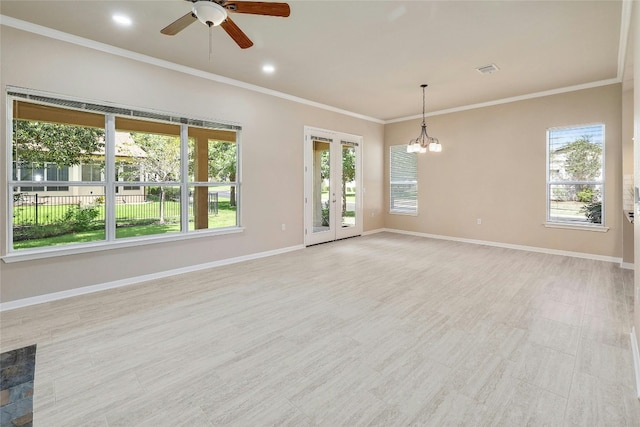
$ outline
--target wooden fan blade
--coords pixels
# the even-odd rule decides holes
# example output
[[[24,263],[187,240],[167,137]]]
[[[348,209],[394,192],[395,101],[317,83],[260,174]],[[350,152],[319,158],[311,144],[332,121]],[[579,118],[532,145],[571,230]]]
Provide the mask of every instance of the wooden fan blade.
[[[231,19],[232,18],[226,17],[228,18],[219,25],[227,32],[227,33],[238,45],[240,48],[245,49],[251,47],[253,43],[246,35]]]
[[[262,15],[272,16],[287,17],[290,15],[290,6],[286,3],[257,2],[249,1],[237,1],[233,0],[231,1],[225,1],[222,5],[227,9],[233,12],[240,13]]]
[[[190,12],[185,15],[170,24],[161,30],[161,33],[167,35],[174,35],[181,31],[198,19]]]

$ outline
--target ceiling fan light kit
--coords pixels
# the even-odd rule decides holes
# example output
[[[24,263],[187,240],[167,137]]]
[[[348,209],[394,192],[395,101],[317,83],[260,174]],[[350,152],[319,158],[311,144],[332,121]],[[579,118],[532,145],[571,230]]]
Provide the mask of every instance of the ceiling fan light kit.
[[[227,13],[225,8],[215,2],[209,1],[198,1],[194,3],[192,11],[199,21],[210,27],[219,25],[227,19]]]

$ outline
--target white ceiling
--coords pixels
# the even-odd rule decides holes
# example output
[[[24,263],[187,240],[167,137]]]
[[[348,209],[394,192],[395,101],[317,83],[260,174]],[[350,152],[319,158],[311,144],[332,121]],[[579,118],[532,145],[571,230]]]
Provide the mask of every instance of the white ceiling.
[[[233,79],[381,120],[389,120],[421,114],[422,105],[421,83],[427,83],[427,111],[438,111],[581,85],[589,85],[621,80],[623,54],[626,41],[626,20],[622,1],[290,1],[291,17],[284,18],[231,13],[234,22],[255,42],[253,47],[242,51],[220,27],[211,30],[213,57],[209,62],[209,29],[197,21],[176,36],[163,36],[159,30],[190,10],[191,3],[183,0],[91,1],[20,1],[1,0],[0,7],[2,15]],[[118,27],[110,18],[115,12],[130,15],[134,25],[127,28]],[[481,76],[474,68],[494,63],[501,69],[496,73]],[[265,75],[260,68],[268,62],[276,66],[276,73]]]

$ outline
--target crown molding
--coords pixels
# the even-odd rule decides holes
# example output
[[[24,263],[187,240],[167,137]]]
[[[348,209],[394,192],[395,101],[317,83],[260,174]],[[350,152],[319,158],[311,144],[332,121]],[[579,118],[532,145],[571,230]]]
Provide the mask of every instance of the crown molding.
[[[521,101],[560,94],[570,92],[599,87],[614,84],[621,83],[621,79],[615,78],[555,89],[518,96],[500,99],[486,102],[430,112],[424,116],[430,117],[481,108]],[[421,114],[384,121],[387,124],[423,118]]]
[[[35,24],[3,15],[0,15],[0,25],[9,27],[50,38],[133,60],[216,82],[249,90],[317,108],[368,121],[380,124],[385,124],[383,120],[371,117],[313,101],[292,95],[211,73],[124,49]]]
[[[245,89],[309,106],[364,120],[384,125],[423,118],[421,114],[392,119],[384,120],[349,111],[270,89],[171,62],[74,35],[3,15],[0,15],[0,25],[6,26],[54,39],[156,66],[213,81]],[[496,100],[435,111],[425,114],[429,117],[453,113],[521,101],[608,85],[621,83],[626,57],[626,48],[631,25],[632,0],[623,0],[622,5],[621,28],[618,55],[618,68],[616,77],[609,79],[511,97]]]

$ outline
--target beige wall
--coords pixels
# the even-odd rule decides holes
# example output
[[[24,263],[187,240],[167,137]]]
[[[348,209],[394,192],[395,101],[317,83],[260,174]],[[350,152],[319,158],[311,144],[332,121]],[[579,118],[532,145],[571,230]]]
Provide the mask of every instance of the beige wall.
[[[418,171],[419,178],[418,217],[385,214],[385,227],[423,233],[592,254],[618,258],[622,256],[622,223],[621,84],[606,86],[426,118],[430,135],[438,137],[443,146],[442,154],[428,153],[419,156]],[[546,213],[546,130],[552,127],[584,124],[601,122],[606,125],[606,182],[605,221],[610,230],[606,233],[545,227]],[[385,176],[388,176],[388,145],[405,144],[419,133],[420,119],[385,125]],[[388,206],[388,186],[385,185],[385,206]],[[482,225],[475,223],[480,217]]]
[[[623,257],[622,220],[622,96],[619,84],[427,118],[430,133],[442,141],[444,152],[419,156],[419,217],[388,215],[388,145],[405,144],[419,133],[420,120],[383,125],[192,76],[2,26],[0,57],[0,79],[2,86],[0,117],[6,117],[5,85],[25,87],[61,95],[240,123],[242,127],[242,225],[247,229],[241,234],[201,238],[7,264],[0,263],[0,302],[5,302],[240,256],[303,244],[303,127],[307,125],[363,136],[364,231],[386,228],[616,257]],[[546,203],[545,178],[546,128],[603,121],[606,125],[606,225],[611,228],[605,233],[545,228]],[[6,134],[1,133],[0,164],[6,164]],[[0,200],[6,200],[6,175],[0,173]],[[0,227],[1,252],[6,254],[6,228]],[[0,209],[0,223],[6,223],[6,208]],[[286,233],[280,230],[281,223],[287,224]]]
[[[306,125],[363,136],[364,231],[383,228],[382,203],[383,169],[383,125],[161,68],[75,45],[1,26],[0,73],[2,92],[0,117],[6,118],[6,85],[18,86],[62,95],[212,119],[236,122],[242,124],[242,225],[247,228],[240,234],[200,238],[170,243],[162,243],[8,264],[0,262],[0,302],[5,302],[225,259],[303,244],[303,132]],[[0,223],[6,224],[6,175],[0,172]],[[6,165],[6,134],[3,124],[0,147],[0,164]],[[6,253],[6,228],[0,227],[2,254]],[[286,223],[286,232],[281,231],[281,223]]]

